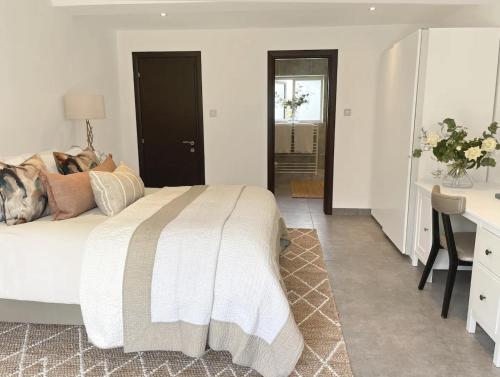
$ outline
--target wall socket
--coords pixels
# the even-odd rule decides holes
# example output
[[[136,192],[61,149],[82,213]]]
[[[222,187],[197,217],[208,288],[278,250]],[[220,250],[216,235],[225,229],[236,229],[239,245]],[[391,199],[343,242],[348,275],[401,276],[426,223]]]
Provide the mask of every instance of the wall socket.
[[[351,116],[352,114],[352,110],[350,108],[346,108],[345,110],[344,108],[344,116]]]

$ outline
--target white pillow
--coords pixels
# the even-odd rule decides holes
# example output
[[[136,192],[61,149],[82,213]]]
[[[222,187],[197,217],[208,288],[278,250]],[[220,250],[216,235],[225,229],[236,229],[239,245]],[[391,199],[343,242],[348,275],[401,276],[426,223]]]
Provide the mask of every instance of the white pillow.
[[[9,156],[5,157],[0,161],[6,164],[11,165],[17,166],[21,164],[28,159],[37,153],[25,153],[27,154],[23,154],[15,156]]]
[[[105,215],[110,216],[115,215],[140,198],[144,196],[144,184],[140,177],[129,167],[122,163],[115,169],[113,173],[98,171],[89,171],[90,180],[96,203],[99,208]]]
[[[58,173],[57,167],[55,161],[53,154],[54,150],[49,150],[38,153],[39,156],[47,167],[48,172],[53,173]]]
[[[78,155],[80,153],[85,149],[79,146],[72,146],[70,149],[63,153],[65,153],[74,156]]]
[[[46,166],[48,171],[52,173],[58,173],[58,171],[53,154],[57,149],[51,149],[41,152],[28,153],[14,156],[9,156],[1,158],[0,157],[0,161],[10,165],[18,166],[31,157],[37,153]],[[66,153],[72,155],[76,155],[82,152],[83,148],[76,146],[72,146]]]

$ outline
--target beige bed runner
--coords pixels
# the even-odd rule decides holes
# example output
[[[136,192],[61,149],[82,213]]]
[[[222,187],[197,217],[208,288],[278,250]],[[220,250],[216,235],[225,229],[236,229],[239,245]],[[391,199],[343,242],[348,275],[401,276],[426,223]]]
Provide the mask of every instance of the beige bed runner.
[[[183,322],[167,323],[151,323],[151,285],[158,240],[162,231],[168,223],[175,219],[182,210],[206,190],[206,186],[194,186],[186,192],[165,205],[162,209],[139,225],[130,241],[125,268],[123,287],[123,308],[124,348],[126,352],[154,350],[164,350],[181,351],[190,356],[197,356],[204,352],[208,329],[203,326],[198,326]]]

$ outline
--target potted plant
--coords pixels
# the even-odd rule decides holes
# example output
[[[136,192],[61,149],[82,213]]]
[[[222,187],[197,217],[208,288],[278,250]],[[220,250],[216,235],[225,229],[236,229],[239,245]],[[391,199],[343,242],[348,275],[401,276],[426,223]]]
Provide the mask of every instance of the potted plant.
[[[282,104],[285,110],[286,118],[292,122],[295,122],[296,118],[296,113],[299,108],[304,104],[309,103],[309,93],[300,94],[296,91],[293,97],[294,98],[286,100],[282,98],[276,93],[277,101],[278,103]]]
[[[494,167],[496,163],[493,153],[500,147],[495,137],[498,127],[497,122],[493,122],[482,135],[482,137],[468,138],[467,128],[456,124],[455,119],[447,118],[439,123],[440,128],[440,132],[422,130],[422,134],[421,141],[422,147],[414,150],[413,156],[419,158],[424,151],[432,151],[433,155],[438,161],[447,165],[447,172],[443,180],[443,185],[448,187],[465,188],[473,187],[473,181],[466,171],[469,169],[484,167]]]

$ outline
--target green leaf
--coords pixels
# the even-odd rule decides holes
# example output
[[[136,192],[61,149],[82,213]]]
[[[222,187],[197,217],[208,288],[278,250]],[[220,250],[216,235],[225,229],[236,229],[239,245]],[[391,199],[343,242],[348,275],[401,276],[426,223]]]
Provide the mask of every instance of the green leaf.
[[[498,124],[497,122],[493,122],[488,128],[488,129],[491,133],[492,134],[496,134],[498,128]]]
[[[451,132],[457,128],[455,120],[451,118],[447,118],[443,120],[443,123],[447,125],[447,131],[450,132]]]
[[[494,158],[490,157],[485,157],[481,159],[480,165],[483,166],[489,166],[493,167],[496,166],[496,162]]]

